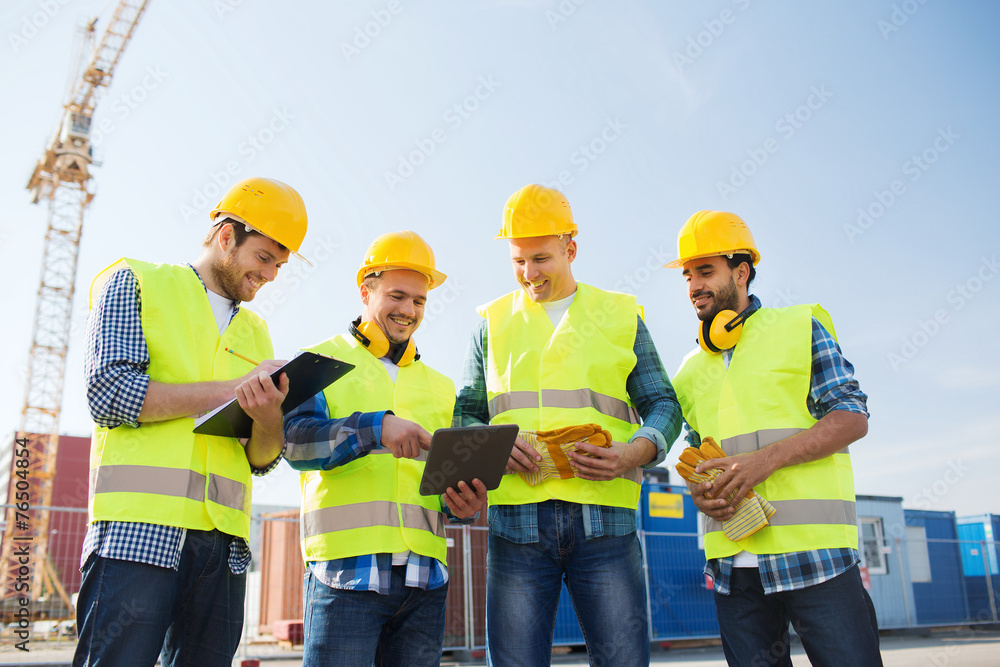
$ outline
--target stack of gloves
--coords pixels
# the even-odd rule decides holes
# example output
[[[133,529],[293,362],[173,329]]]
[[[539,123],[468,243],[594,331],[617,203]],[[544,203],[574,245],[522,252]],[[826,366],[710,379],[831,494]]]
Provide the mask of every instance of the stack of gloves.
[[[768,521],[777,510],[752,489],[735,507],[735,513],[733,517],[723,522],[723,532],[728,539],[735,542],[746,538],[768,525]],[[727,455],[710,436],[703,440],[700,448],[688,447],[681,453],[679,462],[675,466],[678,473],[687,481],[695,484],[714,481],[723,471],[719,469],[710,469],[700,473],[695,471],[696,466],[703,461],[727,457]],[[731,504],[736,496],[735,492],[725,499]]]
[[[538,471],[529,473],[518,473],[529,485],[533,486],[546,479],[568,479],[576,476],[567,453],[576,450],[576,444],[582,442],[601,447],[609,447],[612,442],[610,433],[597,424],[583,424],[549,430],[529,431],[521,430],[518,435],[542,455],[542,460],[538,462]],[[579,453],[587,455],[584,451]]]

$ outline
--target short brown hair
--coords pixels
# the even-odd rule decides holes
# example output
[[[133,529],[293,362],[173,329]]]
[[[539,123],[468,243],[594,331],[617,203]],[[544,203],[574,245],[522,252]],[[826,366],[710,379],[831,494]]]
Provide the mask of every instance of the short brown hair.
[[[382,281],[382,271],[370,273],[363,278],[362,284],[371,292],[376,291],[376,287]]]
[[[236,248],[240,247],[245,241],[253,235],[265,236],[256,230],[247,228],[245,224],[228,217],[222,217],[216,221],[205,238],[202,244],[205,247],[209,247],[217,235],[225,224],[230,224],[233,228],[235,243]]]

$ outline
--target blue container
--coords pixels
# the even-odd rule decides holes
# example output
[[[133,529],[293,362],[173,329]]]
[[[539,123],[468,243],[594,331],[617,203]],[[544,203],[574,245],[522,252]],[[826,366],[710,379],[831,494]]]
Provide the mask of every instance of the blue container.
[[[969,617],[969,610],[955,515],[952,511],[925,511],[904,509],[906,529],[906,545],[918,623],[922,625],[935,624],[946,624],[967,621]]]

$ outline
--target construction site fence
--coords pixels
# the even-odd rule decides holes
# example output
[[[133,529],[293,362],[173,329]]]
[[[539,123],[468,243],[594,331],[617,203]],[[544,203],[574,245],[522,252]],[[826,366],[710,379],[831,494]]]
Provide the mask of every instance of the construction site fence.
[[[1000,542],[948,540],[912,540],[889,538],[878,550],[885,556],[878,568],[867,567],[862,572],[883,629],[919,628],[998,623],[998,557]],[[650,642],[718,637],[711,581],[703,574],[704,556],[696,534],[640,531],[647,594],[647,629]],[[251,540],[254,558],[247,580],[243,655],[254,656],[254,647],[273,644],[280,629],[302,618],[302,581],[304,572],[299,543],[298,518],[286,517],[254,517]],[[444,650],[477,650],[485,647],[485,617],[487,528],[482,526],[447,526],[449,583]],[[50,512],[46,559],[75,603],[80,586],[80,553],[87,527],[87,514],[85,509],[53,507],[32,510]],[[554,641],[556,645],[583,644],[583,638],[565,588],[557,614]],[[33,620],[53,623],[66,618],[71,625],[74,612],[50,597],[32,600]],[[4,610],[16,603],[5,590]],[[5,518],[11,505],[3,505]]]

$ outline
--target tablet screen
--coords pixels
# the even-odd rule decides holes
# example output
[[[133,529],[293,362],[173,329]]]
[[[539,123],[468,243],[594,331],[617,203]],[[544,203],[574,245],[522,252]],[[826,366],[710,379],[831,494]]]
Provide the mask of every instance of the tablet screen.
[[[465,481],[471,488],[473,479],[479,478],[488,490],[496,489],[500,483],[519,430],[516,424],[477,426],[438,429],[433,434],[419,490],[422,496],[443,494],[448,487],[457,487],[458,481]]]

